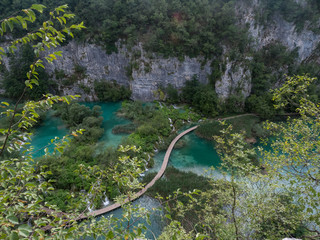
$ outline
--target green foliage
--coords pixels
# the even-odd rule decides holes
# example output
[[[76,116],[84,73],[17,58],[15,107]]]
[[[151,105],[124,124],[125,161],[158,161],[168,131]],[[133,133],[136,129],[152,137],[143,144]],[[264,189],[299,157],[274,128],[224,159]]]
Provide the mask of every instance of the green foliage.
[[[11,55],[10,60],[10,70],[5,73],[3,83],[3,88],[4,86],[6,96],[12,98],[16,99],[20,97],[23,92],[25,87],[26,73],[30,69],[30,65],[36,60],[36,56],[34,53],[33,48],[29,45],[23,45],[19,55]],[[50,86],[50,81],[49,83],[48,77],[43,68],[37,68],[38,76],[39,80],[37,86],[34,87],[34,89],[28,89],[24,97],[27,99],[38,99],[42,98],[45,93],[47,93]]]
[[[101,117],[101,106],[95,106],[91,109],[84,105],[77,103],[70,104],[72,105],[62,104],[57,107],[56,114],[61,117],[61,118],[67,125],[70,129],[72,131],[76,129],[85,129],[85,131],[82,135],[75,139],[75,141],[86,143],[94,143],[102,136],[104,131],[101,127],[103,121],[103,117]]]
[[[126,145],[132,145],[141,146],[143,152],[153,153],[154,148],[160,149],[166,149],[170,143],[174,136],[176,136],[176,131],[182,126],[184,122],[191,121],[195,121],[199,120],[199,115],[192,113],[188,110],[184,112],[182,112],[177,109],[174,109],[171,105],[170,107],[164,106],[158,106],[147,104],[144,105],[140,102],[134,101],[136,102],[123,102],[120,112],[121,115],[132,120],[136,126],[136,130],[131,134],[125,142]],[[169,118],[171,119],[171,124],[169,119]]]
[[[197,90],[197,91],[193,97],[192,105],[197,111],[206,116],[211,117],[217,116],[220,109],[219,108],[219,104],[218,97],[215,91],[208,86],[202,85]]]
[[[130,123],[128,124],[118,125],[114,126],[113,130],[112,128],[112,133],[117,134],[125,133],[129,134],[133,133],[136,129],[136,128],[135,124]]]
[[[195,189],[206,191],[212,188],[212,186],[210,183],[210,179],[196,174],[191,172],[184,172],[179,170],[172,167],[168,167],[165,172],[164,177],[160,179],[149,189],[146,194],[152,197],[157,197],[161,199],[166,199],[174,194],[177,190],[183,192],[191,192]],[[175,212],[176,202],[170,202],[168,206],[171,210],[167,209],[172,214],[172,220],[176,220],[180,221],[185,228],[189,229],[191,225],[196,225],[199,220],[195,213],[194,209],[190,209],[185,216],[188,220],[183,222],[183,218],[179,217],[178,212]],[[143,182],[146,183],[150,182],[154,177],[156,173],[150,173],[144,177]],[[189,200],[189,196],[180,196],[178,201],[183,204],[187,204]],[[196,195],[195,198],[199,199]],[[192,217],[195,216],[195,218]]]
[[[223,126],[218,121],[212,120],[214,121],[205,121],[201,123],[200,123],[199,127],[195,130],[196,135],[202,138],[209,140],[213,140],[213,136],[219,135],[222,133],[220,132],[223,128]]]
[[[188,192],[197,189],[205,191],[211,188],[209,184],[209,179],[191,172],[184,172],[174,168],[175,167],[168,167],[165,172],[164,177],[160,179],[148,190],[147,194],[152,197],[156,197],[159,194],[163,199],[174,193],[178,189],[183,192]],[[144,177],[143,182],[148,183],[153,179],[156,173],[150,173]],[[187,203],[187,199],[185,198],[180,199],[183,203]]]
[[[283,74],[286,73],[285,69],[287,69],[289,74],[291,74],[295,67],[294,65],[295,59],[297,56],[297,51],[295,50],[291,52],[286,49],[286,47],[280,44],[271,44],[262,48],[261,50],[254,54],[254,58],[252,62],[252,93],[258,95],[264,95],[278,80],[282,78]],[[279,66],[281,66],[283,70],[279,70]]]
[[[167,87],[166,87],[164,91],[166,92],[167,98],[166,96],[166,101],[169,103],[178,103],[179,101],[179,94],[177,89],[175,88],[170,84],[169,83]]]
[[[214,0],[204,1],[199,0],[193,1],[180,0],[174,1],[168,0],[162,1],[152,0],[147,2],[143,0],[133,1],[123,1],[97,0],[90,2],[82,0],[76,3],[70,0],[70,5],[74,6],[75,13],[82,19],[86,19],[85,24],[88,28],[85,37],[103,45],[108,53],[117,51],[115,44],[119,39],[128,44],[129,47],[141,42],[148,51],[159,53],[166,57],[171,56],[179,57],[180,60],[187,56],[193,57],[201,55],[210,58],[217,55],[219,56],[222,52],[221,42],[227,43],[235,48],[240,48],[243,42],[247,43],[246,30],[236,27],[236,19],[234,11],[234,1],[225,0],[213,1]],[[139,58],[139,51],[134,55]]]
[[[60,80],[65,78],[66,76],[66,74],[63,69],[59,70],[55,69],[55,76],[57,80]]]
[[[95,81],[94,86],[95,91],[100,101],[110,101],[117,102],[115,101],[125,100],[129,99],[131,95],[131,91],[127,87],[117,84],[114,80],[110,82],[100,81]]]
[[[316,26],[320,15],[320,11],[319,2],[315,0],[307,0],[306,2],[307,4],[300,3],[296,1],[292,0],[262,0],[262,5],[263,11],[257,12],[258,16],[257,17],[260,22],[265,24],[273,17],[275,13],[280,13],[282,17],[286,20],[290,22],[294,22],[298,31],[302,30],[304,28],[307,21],[310,23],[308,27],[312,30],[316,32]]]
[[[259,117],[250,115],[246,115],[242,116],[240,114],[239,118],[238,116],[228,118],[225,120],[223,120],[227,126],[228,125],[232,125],[232,133],[238,133],[242,132],[246,138],[252,138],[252,137],[256,138],[264,136],[265,133],[260,131],[258,133],[259,126],[262,127],[261,121]],[[207,120],[201,123],[200,123],[199,127],[195,131],[197,135],[208,140],[212,140],[214,135],[215,136],[221,136],[222,132],[221,131],[225,126],[225,125],[221,125],[221,122],[214,120]]]
[[[269,119],[273,117],[277,112],[275,108],[273,106],[272,96],[271,94],[267,94],[260,96],[258,96],[254,94],[251,94],[246,100],[246,107],[248,111],[259,115],[261,118],[265,119]]]
[[[182,90],[181,96],[184,102],[185,101],[187,103],[191,103],[193,102],[193,98],[197,91],[200,84],[197,76],[195,74],[190,81],[186,81],[185,84],[184,88]]]
[[[46,166],[37,167],[32,155],[32,150],[26,147],[29,142],[25,137],[29,138],[29,129],[36,123],[39,116],[36,110],[51,108],[54,103],[61,102],[70,103],[75,96],[60,97],[49,95],[44,96],[43,100],[37,102],[29,101],[24,104],[22,112],[18,112],[18,105],[24,94],[23,92],[12,110],[7,102],[1,102],[1,108],[6,109],[0,114],[10,119],[8,128],[1,128],[0,132],[4,139],[1,145],[0,178],[0,238],[5,239],[71,239],[103,236],[107,239],[127,239],[144,238],[144,226],[139,224],[130,228],[130,220],[134,217],[148,220],[148,213],[145,209],[132,207],[124,202],[124,198],[133,196],[133,190],[142,188],[138,178],[144,166],[140,159],[121,156],[113,166],[106,171],[102,170],[97,166],[80,165],[74,173],[75,178],[80,177],[89,181],[91,185],[85,197],[81,196],[78,201],[69,194],[61,191],[51,192],[54,190],[50,183],[46,180],[52,172],[45,170]],[[67,5],[56,7],[50,14],[49,20],[42,24],[41,30],[28,33],[24,38],[15,40],[6,48],[13,54],[16,47],[31,41],[35,41],[33,47],[38,58],[38,51],[44,51],[44,45],[48,48],[55,47],[65,39],[63,32],[73,36],[73,30],[83,28],[82,24],[65,27],[67,20],[75,15],[65,13]],[[104,184],[106,177],[124,194],[115,200],[124,207],[124,214],[122,219],[117,220],[113,218],[102,218],[97,222],[89,216],[89,221],[77,222],[85,213],[80,213],[81,208],[90,204],[88,207],[96,204],[104,195],[106,188]],[[21,25],[25,30],[29,23],[35,21],[36,17],[34,11],[43,12],[44,6],[35,4],[28,9],[23,10],[27,17],[17,16],[2,20],[1,29],[1,35],[6,32],[8,26],[12,32],[13,24]],[[39,58],[31,66],[26,78],[24,91],[38,84],[38,73],[35,67],[43,66]],[[70,214],[61,214],[56,206],[49,204],[45,199],[53,196],[62,197],[57,204],[62,205],[61,201],[69,199],[68,203],[73,207]],[[50,143],[55,145],[55,152],[61,153],[61,158],[65,156],[62,154],[70,139],[67,135],[59,141],[57,137]],[[73,152],[86,161],[90,158],[90,149],[79,149]],[[128,146],[119,149],[124,156],[128,151],[138,152],[137,148]],[[44,57],[50,63],[62,54],[58,52]],[[6,155],[7,152],[21,153],[21,156]],[[0,61],[6,51],[0,47]],[[72,133],[73,137],[82,134],[81,130]],[[98,109],[94,109],[92,114],[97,117],[99,113]],[[57,156],[48,164],[54,164],[58,157]],[[60,23],[59,28],[62,32],[55,28],[56,23]],[[91,119],[86,123],[91,126]],[[73,164],[69,160],[65,164]],[[60,172],[64,169],[59,166]],[[53,20],[57,21],[54,25]]]
[[[244,110],[244,102],[245,100],[243,95],[241,94],[233,94],[235,95],[230,95],[225,101],[223,105],[223,112],[228,113],[234,113],[238,114],[243,112]]]
[[[213,117],[217,115],[220,110],[218,98],[215,92],[214,88],[213,88],[209,85],[204,85],[200,84],[198,80],[196,75],[194,75],[191,81],[186,81],[185,85],[182,89],[181,98],[184,102],[189,104],[193,107],[194,107],[196,111],[204,115],[209,117]]]

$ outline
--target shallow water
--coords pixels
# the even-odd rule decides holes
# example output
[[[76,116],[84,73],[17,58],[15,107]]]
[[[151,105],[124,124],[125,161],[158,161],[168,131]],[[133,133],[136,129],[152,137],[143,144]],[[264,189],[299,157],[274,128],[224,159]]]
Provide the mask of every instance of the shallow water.
[[[53,140],[56,136],[57,137],[61,138],[67,134],[68,134],[68,130],[61,119],[57,117],[53,116],[53,111],[49,111],[46,117],[46,118],[41,124],[34,132],[31,143],[31,146],[34,147],[33,156],[35,157],[39,157],[43,155],[44,155],[44,149],[50,142],[52,138]],[[53,151],[54,147],[55,146],[52,145],[48,146],[49,152]]]
[[[138,218],[132,218],[130,222],[136,222],[132,225],[136,227],[139,223],[143,223],[147,228],[145,232],[146,238],[149,239],[154,239],[160,235],[165,225],[163,219],[163,211],[161,210],[161,206],[158,200],[151,198],[147,196],[143,196],[138,199],[134,201],[133,202],[133,206],[142,207],[149,211],[150,215],[150,221],[151,225],[148,225],[146,221],[144,219]],[[118,209],[103,215],[97,218],[98,220],[102,217],[110,217],[111,215],[116,218],[120,218],[121,217],[123,213],[123,209],[122,208],[118,208]]]
[[[122,139],[124,136],[128,136],[128,134],[114,134],[113,135],[112,130],[114,126],[122,124],[126,124],[130,122],[129,120],[123,118],[117,117],[116,113],[121,107],[121,102],[115,102],[117,103],[109,102],[92,102],[88,103],[83,103],[87,106],[92,107],[98,104],[101,108],[102,114],[103,119],[104,117],[103,125],[102,123],[104,130],[105,128],[105,132],[100,141],[104,143],[104,146],[108,147],[109,146],[116,147],[120,144]]]
[[[53,116],[53,111],[49,111],[46,118],[38,128],[36,129],[32,138],[31,146],[33,146],[35,153],[32,155],[35,157],[41,157],[44,153],[43,148],[53,139],[57,136],[57,137],[61,138],[67,134],[68,134],[68,130],[61,119]],[[93,103],[83,103],[87,106],[92,107],[95,105],[101,106],[102,115],[104,119],[103,123],[102,123],[105,130],[104,134],[100,140],[105,147],[110,146],[117,147],[120,143],[123,137],[128,134],[112,134],[112,128],[116,125],[129,123],[129,121],[123,118],[116,117],[116,113],[121,106],[121,103],[107,103],[95,102]],[[48,148],[53,150],[54,146]]]
[[[211,166],[216,167],[219,165],[220,160],[214,147],[212,142],[207,141],[196,136],[197,135],[193,132],[186,135],[181,139],[186,141],[186,145],[180,149],[173,149],[169,161],[169,166],[172,166],[180,170],[187,171],[191,171],[198,174],[205,174],[206,170]],[[162,151],[154,156],[155,161],[155,165],[152,171],[158,171],[160,168],[166,151]]]
[[[180,149],[174,149],[170,157],[169,164],[180,170],[194,172],[198,174],[204,174],[211,166],[215,167],[219,165],[219,158],[212,144],[212,143],[198,137],[193,133],[191,133],[181,138],[186,141],[186,145]],[[116,125],[129,123],[129,121],[125,119],[117,117],[115,113],[121,107],[121,103],[109,103],[96,102],[92,103],[83,103],[87,106],[92,107],[95,105],[101,106],[102,113],[103,119],[104,117],[103,126],[106,132],[99,141],[106,147],[112,146],[116,147],[120,144],[123,137],[128,135],[126,134],[112,134],[112,128]],[[40,127],[36,129],[32,140],[32,144],[36,149],[40,149],[45,146],[54,136],[62,137],[69,132],[64,125],[61,119],[52,116],[52,112],[50,112],[45,120]],[[147,226],[148,230],[146,233],[148,239],[154,239],[154,236],[159,236],[164,226],[164,224],[161,218],[162,213],[158,211],[154,211],[151,215],[151,226]],[[160,206],[157,200],[144,196],[133,202],[134,205],[139,204],[151,211],[155,208],[159,208]],[[155,154],[155,166],[149,171],[158,171],[162,163],[165,153],[165,151]],[[116,217],[120,217],[122,213],[122,209],[118,209],[102,216],[106,217],[113,215]],[[42,155],[44,151],[40,151],[33,155],[37,157]],[[139,223],[140,220],[136,222]]]

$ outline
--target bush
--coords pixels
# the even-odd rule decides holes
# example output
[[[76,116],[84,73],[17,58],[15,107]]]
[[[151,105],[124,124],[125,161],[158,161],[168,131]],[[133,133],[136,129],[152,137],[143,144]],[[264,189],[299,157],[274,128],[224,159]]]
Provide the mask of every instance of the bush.
[[[273,117],[276,113],[276,109],[274,108],[271,94],[266,94],[261,96],[257,96],[254,94],[251,95],[251,96],[246,99],[246,107],[248,111],[254,113],[258,114],[261,118],[265,119],[269,119]]]
[[[24,90],[25,86],[25,82],[27,78],[26,74],[30,69],[30,65],[34,63],[36,57],[32,48],[30,45],[22,45],[20,50],[19,55],[14,55],[9,58],[10,71],[5,71],[2,85],[5,91],[5,96],[16,99],[20,97]],[[39,85],[34,85],[33,89],[27,88],[24,98],[27,99],[37,100],[43,97],[43,94],[47,93],[49,88],[54,88],[49,79],[48,75],[43,68],[35,68],[38,73],[38,81]]]
[[[56,115],[60,116],[62,120],[66,123],[70,130],[85,129],[85,132],[73,141],[81,142],[92,143],[96,142],[102,135],[103,135],[104,131],[101,127],[103,121],[103,117],[101,117],[101,106],[95,106],[91,109],[87,106],[75,103],[69,105],[63,104],[57,107]]]
[[[180,99],[179,98],[179,94],[177,89],[175,88],[170,84],[168,84],[168,85],[164,90],[166,94],[166,101],[169,103],[178,103]]]
[[[110,101],[114,102],[129,99],[131,95],[131,90],[123,86],[121,86],[115,81],[109,82],[99,81],[95,81],[94,85],[94,89],[100,101]]]
[[[130,124],[117,125],[113,127],[112,132],[114,134],[118,134],[125,133],[129,134],[133,133],[136,129],[136,126],[134,124],[130,123]]]

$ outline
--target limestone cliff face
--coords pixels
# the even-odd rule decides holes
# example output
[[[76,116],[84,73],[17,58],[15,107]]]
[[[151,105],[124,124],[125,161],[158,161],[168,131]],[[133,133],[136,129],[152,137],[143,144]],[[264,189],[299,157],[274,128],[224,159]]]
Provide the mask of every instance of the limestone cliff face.
[[[298,60],[301,62],[309,58],[313,53],[316,49],[320,42],[320,36],[316,34],[307,28],[309,23],[306,21],[305,27],[301,31],[297,31],[294,23],[285,21],[282,16],[276,13],[268,24],[264,26],[260,25],[255,19],[255,11],[261,11],[260,6],[259,0],[253,0],[249,3],[245,1],[237,1],[236,11],[242,25],[249,25],[249,33],[254,40],[253,45],[257,50],[271,43],[280,42],[290,50],[298,49],[299,56]],[[295,1],[303,7],[307,3],[302,0]],[[320,26],[320,20],[319,22],[319,28]]]
[[[124,46],[118,46],[119,51],[108,55],[102,47],[92,44],[72,41],[65,46],[60,47],[54,51],[63,51],[63,57],[51,64],[46,64],[46,69],[56,81],[61,94],[82,94],[82,100],[91,101],[98,100],[94,90],[94,81],[110,81],[114,80],[118,83],[130,87],[133,99],[138,100],[150,101],[159,98],[155,93],[160,86],[164,87],[171,83],[176,89],[181,89],[186,81],[191,79],[193,75],[197,75],[202,83],[208,83],[208,77],[214,69],[210,68],[210,61],[204,63],[202,58],[190,58],[186,57],[181,61],[176,58],[163,58],[156,55],[144,52],[141,44],[129,50]],[[307,23],[303,31],[297,32],[294,24],[286,21],[279,15],[275,14],[270,22],[264,26],[255,21],[255,14],[260,5],[259,0],[242,0],[236,2],[236,12],[241,26],[248,26],[248,30],[253,42],[250,47],[257,50],[271,43],[280,42],[290,50],[297,48],[299,56],[298,61],[316,61],[320,62],[320,36],[307,29]],[[236,60],[230,60],[228,53],[231,49],[225,46],[222,61],[224,66],[221,77],[215,84],[216,91],[220,98],[226,99],[230,94],[241,93],[245,97],[249,96],[251,91],[251,73],[249,66],[252,57],[248,55]],[[73,78],[77,65],[85,70],[82,75]],[[56,77],[59,72],[73,81],[67,82],[61,78]],[[306,2],[302,0],[296,0],[303,6]]]
[[[216,92],[221,99],[225,99],[229,96],[235,94],[242,94],[245,98],[249,96],[250,95],[251,87],[251,72],[248,67],[245,64],[233,61],[229,61],[228,57],[225,61],[226,61],[226,69],[223,73],[221,77],[221,80],[216,82],[215,87]]]
[[[300,62],[311,60],[320,63],[320,55],[319,51],[320,41],[320,36],[307,29],[308,23],[305,26],[301,31],[297,32],[294,23],[285,21],[279,14],[275,14],[270,22],[265,26],[260,25],[255,19],[255,12],[261,10],[259,0],[253,0],[251,1],[237,1],[236,10],[240,25],[249,27],[248,31],[253,40],[251,47],[258,50],[267,45],[278,42],[281,43],[290,50],[298,49],[299,56],[297,60]],[[251,61],[249,56],[245,56],[243,62],[229,61],[229,58],[224,59],[226,65],[226,69],[223,73],[221,80],[217,81],[215,85],[217,94],[222,98],[225,98],[239,90],[239,88],[244,97],[249,96],[251,89],[251,73],[248,69],[248,64]],[[296,0],[302,7],[307,3],[302,0]],[[225,52],[229,51],[225,48]]]
[[[93,44],[79,44],[73,41],[67,45],[54,51],[63,51],[63,57],[46,66],[47,71],[55,78],[57,71],[63,71],[65,75],[70,76],[74,74],[75,65],[82,66],[85,70],[84,76],[68,86],[61,80],[57,80],[60,92],[63,94],[82,94],[82,100],[92,101],[98,100],[94,92],[94,83],[96,80],[101,81],[110,81],[115,80],[118,84],[129,86],[132,91],[132,98],[136,100],[150,101],[157,98],[156,90],[161,86],[167,86],[170,82],[175,88],[179,89],[184,86],[185,81],[190,80],[193,75],[197,75],[201,83],[207,83],[207,75],[212,72],[208,63],[202,67],[200,59],[190,58],[186,57],[182,62],[175,58],[164,59],[153,54],[147,57],[141,45],[134,47],[130,52],[124,47],[119,47],[118,53],[114,53],[109,55],[100,47]]]

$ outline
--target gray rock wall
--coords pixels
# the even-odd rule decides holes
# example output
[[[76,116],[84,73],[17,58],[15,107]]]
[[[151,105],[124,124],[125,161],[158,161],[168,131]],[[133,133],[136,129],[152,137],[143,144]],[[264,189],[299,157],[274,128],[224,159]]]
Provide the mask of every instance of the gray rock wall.
[[[61,94],[78,94],[82,95],[82,100],[91,101],[99,100],[94,91],[94,83],[96,80],[103,81],[110,81],[114,80],[118,83],[124,85],[129,86],[132,91],[132,98],[136,100],[150,101],[159,98],[155,92],[161,86],[166,86],[171,83],[176,89],[181,89],[186,81],[191,79],[193,75],[197,75],[202,83],[208,83],[208,76],[214,70],[210,68],[210,61],[202,65],[203,58],[190,58],[186,57],[182,62],[175,58],[164,58],[160,57],[155,54],[145,53],[141,45],[136,46],[129,51],[125,46],[119,46],[119,52],[108,55],[102,47],[92,44],[80,44],[73,41],[68,44],[55,50],[63,52],[63,57],[59,59],[52,64],[46,64],[46,69],[57,82]],[[237,1],[236,10],[240,25],[249,27],[249,33],[254,40],[251,47],[255,49],[259,49],[271,43],[280,42],[291,50],[298,48],[299,58],[300,62],[308,60],[312,56],[312,60],[320,62],[320,54],[317,49],[320,45],[320,36],[307,29],[307,25],[300,33],[296,31],[294,24],[286,21],[280,16],[275,14],[271,22],[266,26],[259,25],[255,20],[255,13],[259,7],[259,0],[246,1]],[[242,60],[230,61],[228,57],[228,53],[231,49],[226,46],[224,48],[223,64],[226,66],[221,78],[215,85],[217,94],[223,99],[227,98],[230,94],[241,93],[245,97],[249,96],[251,89],[251,73],[248,67],[251,60],[250,56],[242,56]],[[68,76],[73,76],[75,64],[86,68],[85,75],[70,84],[66,84],[63,80],[55,79],[55,70],[62,70]],[[307,3],[303,0],[297,0],[302,7]]]
[[[255,21],[255,11],[259,11],[259,0],[252,0],[249,4],[245,1],[237,1],[236,10],[239,19],[242,25],[249,25],[249,33],[254,40],[253,48],[259,49],[271,43],[280,42],[290,50],[293,50],[298,47],[299,59],[297,59],[301,62],[311,56],[312,54],[320,43],[320,36],[308,29],[308,21],[302,31],[297,32],[294,23],[285,21],[279,14],[274,14],[272,19],[267,26],[258,25],[260,24]],[[301,4],[301,7],[303,7],[307,4],[304,0],[297,0],[297,2]],[[320,28],[320,21],[319,26]]]
[[[251,91],[251,72],[247,66],[245,64],[233,61],[229,61],[228,57],[226,60],[227,64],[226,65],[226,69],[222,75],[221,80],[216,82],[215,87],[216,92],[220,98],[225,99],[229,96],[235,94],[242,94],[245,98],[249,96]]]
[[[79,44],[73,41],[67,45],[54,50],[57,51],[62,51],[64,56],[53,62],[53,64],[46,64],[46,69],[54,77],[55,70],[62,70],[69,76],[73,74],[75,65],[80,65],[86,69],[85,77],[70,86],[65,86],[62,81],[58,81],[60,90],[62,94],[82,94],[82,100],[92,101],[98,100],[94,92],[94,80],[105,81],[115,80],[118,84],[129,86],[132,91],[132,98],[136,100],[150,101],[157,98],[155,91],[161,86],[166,86],[171,83],[175,88],[179,89],[183,87],[186,81],[191,79],[193,75],[197,75],[201,83],[207,83],[207,75],[211,73],[210,62],[201,67],[201,59],[191,58],[186,57],[182,62],[175,58],[171,58],[165,59],[154,55],[151,57],[146,57],[141,45],[134,47],[130,52],[124,47],[119,47],[119,52],[108,55],[101,47],[91,44]],[[84,91],[80,86],[85,86],[90,88],[90,94]],[[128,69],[134,62],[136,67],[132,67],[132,72],[128,75]],[[140,52],[138,58],[133,57],[133,52]]]

